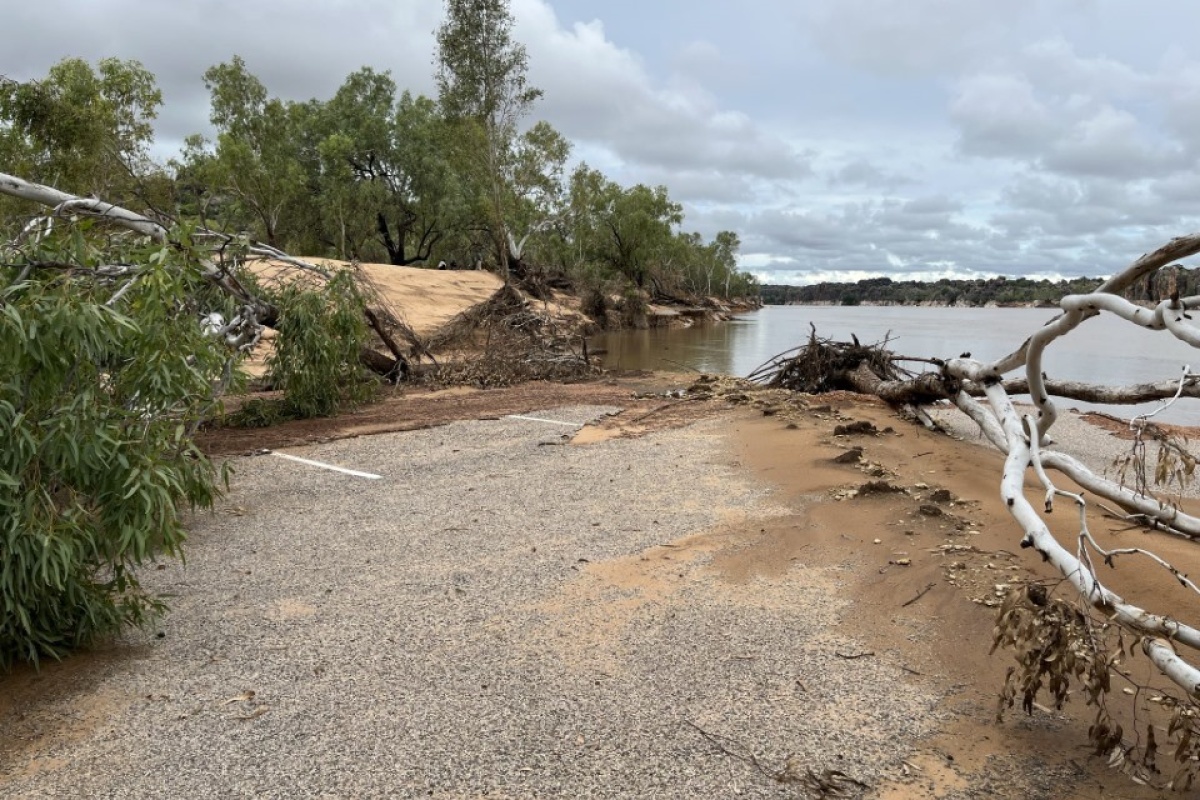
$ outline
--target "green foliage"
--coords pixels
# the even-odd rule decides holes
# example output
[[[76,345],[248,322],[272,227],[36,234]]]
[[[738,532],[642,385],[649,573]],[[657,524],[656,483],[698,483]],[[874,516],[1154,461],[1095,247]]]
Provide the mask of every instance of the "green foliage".
[[[0,169],[83,196],[95,194],[118,203],[130,196],[135,184],[130,172],[147,172],[148,148],[153,136],[152,123],[162,99],[153,75],[138,62],[104,59],[94,68],[82,59],[69,58],[53,66],[43,80],[20,83],[0,77]],[[10,200],[0,199],[0,223],[12,225],[12,218],[26,209]]]
[[[698,241],[676,234],[675,230],[682,221],[682,207],[670,200],[666,187],[651,188],[640,184],[626,190],[583,163],[571,176],[569,191],[571,227],[566,236],[578,254],[577,264],[595,263],[641,287],[645,286],[649,277],[677,258],[681,264],[699,254]]]
[[[91,224],[62,225],[36,247],[6,254],[0,274],[0,428],[0,570],[0,666],[62,654],[129,624],[144,624],[164,607],[141,587],[134,568],[159,554],[177,556],[185,536],[179,508],[210,506],[219,490],[216,471],[190,439],[195,425],[213,406],[214,388],[225,374],[227,356],[217,339],[204,336],[199,323],[202,278],[184,232],[179,247],[109,241],[101,251],[95,247]],[[103,281],[94,269],[112,263],[132,265],[125,276]]]
[[[214,145],[192,136],[178,167],[184,206],[291,251],[407,266],[445,261],[462,265],[495,264],[504,276],[515,263],[524,275],[549,265],[575,277],[599,273],[603,282],[630,282],[682,295],[754,294],[752,278],[737,271],[738,236],[726,230],[707,243],[696,234],[681,234],[682,210],[663,187],[623,187],[584,165],[566,178],[570,143],[548,123],[537,120],[521,133],[519,124],[541,93],[526,84],[527,58],[523,47],[512,41],[508,4],[499,0],[451,0],[439,35],[438,100],[400,91],[391,76],[366,67],[350,74],[331,99],[298,103],[274,98],[238,57],[205,73],[218,137]]]
[[[318,290],[297,281],[282,288],[273,299],[280,313],[275,349],[267,359],[268,379],[278,389],[283,391],[281,414],[287,418],[304,418],[331,415],[369,400],[377,390],[377,384],[361,364],[359,358],[360,351],[367,343],[368,330],[362,311],[365,304],[350,269],[338,273]]]
[[[527,84],[528,59],[525,47],[511,39],[513,20],[507,0],[446,0],[446,18],[437,32],[437,82],[441,111],[454,130],[455,157],[469,194],[475,196],[503,274],[507,279],[510,256],[510,248],[514,233],[514,212],[521,208],[536,183],[517,187],[527,173],[528,155],[562,169],[566,154],[559,160],[554,153],[566,140],[545,136],[553,131],[546,123],[537,124],[518,142],[518,126],[543,92]]]
[[[212,67],[202,75],[211,97],[212,141],[192,135],[168,174],[147,161],[153,121],[161,100],[152,75],[135,62],[104,60],[94,67],[74,58],[55,66],[44,80],[22,84],[0,79],[0,166],[27,178],[136,207],[152,207],[232,233],[243,233],[293,253],[401,265],[448,263],[491,266],[507,276],[510,263],[518,266],[518,276],[559,271],[573,279],[597,273],[605,284],[629,283],[678,296],[747,293],[752,282],[736,267],[737,236],[725,231],[709,242],[679,231],[683,213],[664,187],[623,187],[584,165],[567,178],[570,142],[545,121],[525,121],[541,93],[527,84],[528,56],[513,38],[510,5],[506,0],[447,0],[445,22],[438,31],[437,100],[404,91],[389,74],[365,67],[348,75],[333,96],[298,102],[274,96],[239,56]],[[0,197],[0,222],[14,223],[25,208]]]
[[[279,400],[252,397],[244,403],[235,411],[227,415],[220,421],[220,425],[238,428],[266,428],[296,418],[288,415],[287,410]]]
[[[895,305],[920,304],[953,304],[980,306],[988,304],[1011,305],[1025,304],[1040,305],[1056,304],[1064,295],[1089,293],[1101,284],[1100,279],[1084,278],[1056,281],[998,277],[987,279],[958,280],[942,279],[935,282],[894,281],[884,276],[851,283],[822,283],[805,286],[768,285],[761,287],[762,301],[768,304],[840,303],[844,305],[865,303]]]
[[[205,72],[204,81],[212,96],[211,120],[219,132],[213,154],[206,153],[202,139],[191,139],[185,157],[201,181],[234,201],[218,209],[222,220],[240,227],[251,225],[260,238],[273,246],[281,244],[286,223],[297,224],[307,181],[301,161],[301,139],[299,132],[305,112],[304,106],[269,98],[265,86],[247,70],[244,60],[237,56],[230,63],[214,66]]]
[[[446,115],[451,118],[471,118],[484,121],[491,135],[511,136],[519,119],[527,113],[543,92],[527,85],[528,56],[524,47],[511,39],[513,21],[507,0],[446,0],[446,18],[437,33],[437,81],[440,102]]]

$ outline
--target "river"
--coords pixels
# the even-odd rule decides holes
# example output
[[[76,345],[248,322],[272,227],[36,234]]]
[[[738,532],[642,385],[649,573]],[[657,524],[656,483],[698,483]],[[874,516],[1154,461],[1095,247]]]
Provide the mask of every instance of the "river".
[[[745,375],[774,356],[806,341],[812,324],[820,337],[847,341],[853,333],[865,344],[889,340],[888,349],[905,356],[950,358],[968,352],[980,360],[993,360],[1015,350],[1031,333],[1057,314],[1054,309],[881,306],[767,306],[759,311],[739,316],[730,322],[703,324],[692,327],[626,331],[598,335],[589,342],[593,348],[605,348],[604,365],[612,368],[693,371]],[[1200,353],[1165,332],[1148,331],[1106,314],[1088,320],[1070,334],[1057,340],[1046,352],[1044,370],[1050,377],[1113,384],[1176,379],[1185,364],[1200,370]],[[1200,400],[1183,399],[1157,418],[1179,424],[1200,425]],[[1064,400],[1062,406],[1103,410],[1123,416],[1155,409],[1155,403],[1117,409]]]

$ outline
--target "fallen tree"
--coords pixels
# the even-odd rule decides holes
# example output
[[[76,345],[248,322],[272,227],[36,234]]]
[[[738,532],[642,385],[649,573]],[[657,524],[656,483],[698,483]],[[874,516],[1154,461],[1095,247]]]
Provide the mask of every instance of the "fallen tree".
[[[332,278],[330,271],[316,263],[292,256],[266,244],[204,228],[187,229],[174,233],[158,220],[95,198],[84,198],[0,172],[0,193],[35,203],[52,210],[47,216],[33,220],[26,228],[25,236],[35,235],[56,219],[70,216],[92,218],[139,234],[165,246],[180,249],[184,244],[179,238],[185,235],[192,241],[204,244],[208,254],[199,263],[203,276],[242,306],[228,321],[223,318],[213,333],[222,336],[234,350],[248,351],[259,341],[264,327],[277,328],[279,309],[246,286],[240,276],[249,260],[270,260],[326,281]],[[396,344],[396,332],[406,328],[386,306],[364,307],[365,320],[389,351],[390,357],[371,347],[363,347],[358,355],[362,364],[373,372],[392,380],[403,379],[411,370],[410,355]],[[129,280],[136,280],[137,265],[128,265],[125,271]],[[37,269],[38,264],[30,264],[30,270]]]
[[[1016,592],[1003,605],[997,628],[997,643],[1017,648],[1019,667],[1011,671],[1003,700],[1011,705],[1019,694],[1028,711],[1040,691],[1049,691],[1060,706],[1074,680],[1099,710],[1091,735],[1098,750],[1140,781],[1190,787],[1200,767],[1200,630],[1195,608],[1141,608],[1105,585],[1096,568],[1129,557],[1147,558],[1163,569],[1164,578],[1200,596],[1200,588],[1178,569],[1144,547],[1104,548],[1090,531],[1088,521],[1099,503],[1057,486],[1049,472],[1061,473],[1128,521],[1189,539],[1200,539],[1200,518],[1184,512],[1171,497],[1154,491],[1155,485],[1190,478],[1197,462],[1184,445],[1153,425],[1148,413],[1132,420],[1134,486],[1097,476],[1081,462],[1055,448],[1049,436],[1059,415],[1053,397],[1117,404],[1162,400],[1161,409],[1183,398],[1200,397],[1200,381],[1186,368],[1179,379],[1127,386],[1108,386],[1050,379],[1043,371],[1045,350],[1098,314],[1109,314],[1200,348],[1200,328],[1193,324],[1189,312],[1200,307],[1200,297],[1171,296],[1148,309],[1120,296],[1124,290],[1178,260],[1200,251],[1200,233],[1178,238],[1142,257],[1089,294],[1064,297],[1059,314],[1008,355],[987,363],[966,355],[945,359],[913,359],[893,354],[882,346],[819,340],[814,331],[806,345],[776,357],[751,374],[756,380],[805,392],[839,388],[875,394],[895,406],[913,409],[941,399],[952,402],[978,424],[987,439],[1006,455],[1000,482],[1001,497],[1022,531],[1021,547],[1033,550],[1057,570],[1070,590],[1065,594],[1078,611],[1068,612],[1039,585]],[[1121,672],[1121,655],[1131,634],[1135,646],[1177,690],[1153,695],[1166,712],[1178,770],[1164,782],[1157,772],[1153,729],[1126,731],[1112,720],[1105,705],[1110,674]],[[1077,506],[1080,531],[1069,547],[1054,536],[1044,517],[1061,498]],[[1146,440],[1160,441],[1160,460],[1155,480],[1147,479]],[[1025,480],[1030,474],[1044,489],[1041,512],[1026,496]],[[1029,394],[1034,409],[1030,414],[1013,403],[1013,394]],[[915,374],[901,364],[921,361],[930,368]]]

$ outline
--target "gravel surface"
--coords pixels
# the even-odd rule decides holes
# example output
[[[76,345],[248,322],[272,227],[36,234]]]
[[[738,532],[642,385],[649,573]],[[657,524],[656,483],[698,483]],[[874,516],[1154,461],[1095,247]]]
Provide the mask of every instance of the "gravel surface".
[[[237,459],[233,491],[217,513],[196,518],[185,565],[165,564],[146,575],[152,588],[174,595],[162,628],[99,653],[23,713],[0,763],[0,793],[18,797],[105,797],[556,797],[701,798],[805,796],[800,786],[772,778],[791,763],[793,774],[834,769],[875,784],[936,721],[936,698],[887,657],[846,658],[864,647],[837,634],[839,571],[795,566],[780,578],[739,585],[723,582],[707,564],[733,528],[783,511],[730,460],[720,419],[635,439],[560,447],[579,425],[616,409],[576,406],[529,413],[550,422],[508,418],[333,442],[289,453],[383,476],[372,481],[264,455]]]

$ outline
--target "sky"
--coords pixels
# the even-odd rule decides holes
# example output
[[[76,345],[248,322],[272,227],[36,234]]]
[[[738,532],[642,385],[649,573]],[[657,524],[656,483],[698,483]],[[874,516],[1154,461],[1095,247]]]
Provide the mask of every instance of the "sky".
[[[1184,0],[740,0],[511,0],[515,38],[528,49],[530,84],[545,91],[532,116],[546,120],[573,142],[573,156],[625,185],[664,185],[685,210],[684,228],[710,238],[722,229],[736,231],[742,242],[740,266],[766,283],[796,284],[886,276],[895,280],[1010,276],[1049,278],[1109,275],[1173,237],[1200,229],[1200,51],[1190,46],[1200,25],[1200,3]],[[274,96],[298,100],[330,97],[348,74],[363,66],[390,71],[400,87],[434,96],[435,33],[443,14],[442,0],[172,0],[43,0],[6,7],[0,75],[35,80],[64,57],[137,59],[156,75],[165,100],[158,119],[156,155],[171,157],[188,134],[210,132],[202,73],[238,54]]]

